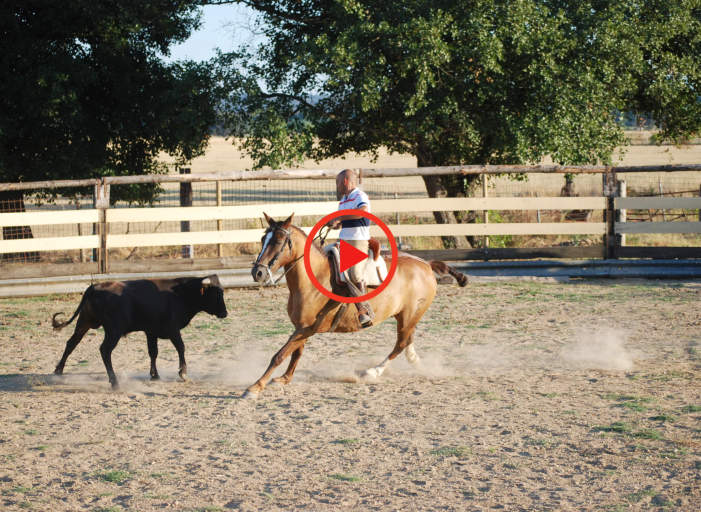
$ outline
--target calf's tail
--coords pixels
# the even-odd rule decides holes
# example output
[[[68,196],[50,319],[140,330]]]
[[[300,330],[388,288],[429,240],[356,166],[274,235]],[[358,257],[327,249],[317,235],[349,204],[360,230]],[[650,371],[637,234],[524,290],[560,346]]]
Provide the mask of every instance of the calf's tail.
[[[463,287],[468,284],[468,277],[464,274],[456,270],[445,263],[437,260],[429,261],[431,267],[434,272],[440,275],[444,275],[448,274],[454,277],[458,281],[459,286]]]
[[[81,311],[88,296],[93,289],[95,285],[91,285],[84,293],[81,299],[81,301],[71,318],[64,322],[60,322],[57,320],[57,316],[65,314],[63,312],[59,312],[54,314],[52,318],[52,325],[55,330],[59,330],[68,325],[72,322]]]

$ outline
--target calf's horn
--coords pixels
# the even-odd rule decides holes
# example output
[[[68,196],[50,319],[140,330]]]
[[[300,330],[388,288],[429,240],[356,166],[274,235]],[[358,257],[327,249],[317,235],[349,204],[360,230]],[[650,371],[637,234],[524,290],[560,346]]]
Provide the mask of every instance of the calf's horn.
[[[204,280],[209,279],[209,281],[212,285],[217,286],[221,288],[222,286],[217,274],[213,274],[206,277],[202,279]]]

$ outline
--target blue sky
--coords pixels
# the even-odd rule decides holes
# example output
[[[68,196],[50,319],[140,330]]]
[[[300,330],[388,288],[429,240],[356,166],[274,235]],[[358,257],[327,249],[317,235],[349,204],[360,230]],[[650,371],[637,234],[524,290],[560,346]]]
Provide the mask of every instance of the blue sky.
[[[215,55],[215,49],[219,48],[223,51],[229,51],[243,44],[250,45],[261,40],[261,36],[255,34],[252,29],[255,11],[242,5],[234,4],[204,6],[200,29],[192,34],[188,40],[181,44],[171,47],[171,56],[164,59],[169,61],[176,60],[207,60]]]

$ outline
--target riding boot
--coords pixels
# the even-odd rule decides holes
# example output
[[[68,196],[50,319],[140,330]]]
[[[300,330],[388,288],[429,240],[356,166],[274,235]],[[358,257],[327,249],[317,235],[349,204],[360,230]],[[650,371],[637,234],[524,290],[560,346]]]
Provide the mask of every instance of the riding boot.
[[[356,304],[358,312],[358,320],[362,328],[366,328],[371,326],[373,322],[374,315],[372,309],[367,301],[363,301]],[[358,284],[358,288],[360,291],[362,296],[367,294],[367,290],[366,285],[364,281],[360,281]]]

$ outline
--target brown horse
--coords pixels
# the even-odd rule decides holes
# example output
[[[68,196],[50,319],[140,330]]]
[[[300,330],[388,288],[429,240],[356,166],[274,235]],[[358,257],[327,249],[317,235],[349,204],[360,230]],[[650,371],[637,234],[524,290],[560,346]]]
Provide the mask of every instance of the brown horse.
[[[262,239],[262,248],[252,269],[252,276],[257,283],[268,283],[278,268],[285,267],[286,282],[290,292],[288,303],[288,315],[295,328],[287,342],[275,355],[263,375],[248,388],[244,396],[255,396],[264,389],[274,370],[290,355],[290,363],[285,373],[272,381],[283,384],[290,382],[303,351],[306,340],[315,333],[329,332],[342,304],[329,299],[315,287],[306,272],[303,261],[306,233],[291,224],[294,213],[281,223],[264,214],[269,225]],[[458,279],[461,286],[467,285],[467,277],[441,262],[427,262],[417,257],[399,252],[395,276],[383,291],[369,301],[375,315],[373,324],[378,324],[392,316],[397,320],[397,340],[394,348],[388,356],[379,366],[366,370],[365,375],[376,378],[381,375],[390,361],[406,349],[406,356],[410,363],[418,364],[419,360],[412,346],[413,334],[417,324],[434,299],[438,287],[433,271],[440,274],[449,273]],[[312,244],[309,256],[311,267],[319,283],[331,291],[331,269],[327,259],[317,244]],[[361,330],[354,307],[348,307],[336,321],[334,332],[353,332]]]

